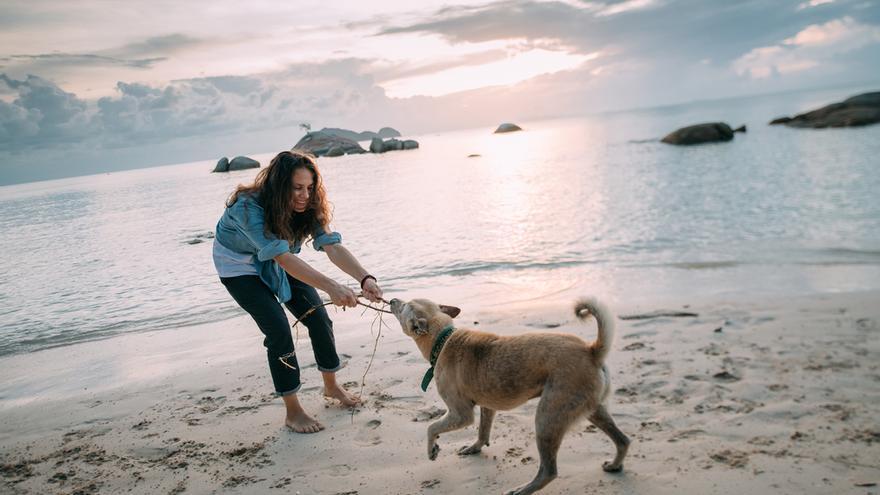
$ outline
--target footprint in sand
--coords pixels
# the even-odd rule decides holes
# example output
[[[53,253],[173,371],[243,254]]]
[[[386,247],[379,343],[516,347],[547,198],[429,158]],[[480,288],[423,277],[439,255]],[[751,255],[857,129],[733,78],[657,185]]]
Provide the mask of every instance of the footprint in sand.
[[[144,420],[140,422],[131,427],[133,428],[131,429],[141,431],[146,429],[151,423],[152,422],[148,420]]]
[[[419,410],[416,415],[412,420],[414,422],[422,422],[429,421],[441,416],[446,413],[446,410],[439,408],[435,406],[432,406]]]
[[[706,433],[705,430],[699,429],[692,429],[688,430],[685,430],[678,433],[669,438],[667,441],[672,443],[698,436]]]
[[[647,345],[642,342],[635,342],[626,346],[621,350],[625,351],[646,350],[654,350],[654,348]]]
[[[856,321],[856,328],[861,331],[872,331],[877,330],[877,323],[873,320],[869,318],[861,318]]]
[[[209,395],[199,399],[196,403],[199,409],[203,413],[207,413],[212,412],[218,409],[226,400],[226,396],[220,396],[214,397]]]
[[[317,473],[320,476],[321,473],[325,473],[329,475],[329,476],[338,477],[346,476],[353,470],[352,467],[346,464],[337,464],[324,469],[318,470]]]
[[[710,454],[710,458],[718,462],[734,468],[743,468],[748,464],[749,458],[748,453],[734,450],[728,449]]]
[[[712,343],[707,346],[703,347],[697,350],[707,355],[714,356],[718,356],[730,354],[728,350],[717,344]]]
[[[382,443],[382,435],[376,431],[381,425],[381,420],[375,419],[368,421],[355,437],[354,441],[357,445],[364,446],[374,446]]]

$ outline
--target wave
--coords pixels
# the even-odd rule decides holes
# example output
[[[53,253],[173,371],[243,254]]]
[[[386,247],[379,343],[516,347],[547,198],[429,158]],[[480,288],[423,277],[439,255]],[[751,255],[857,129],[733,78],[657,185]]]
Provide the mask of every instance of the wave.
[[[401,276],[388,278],[389,281],[397,281],[448,276],[458,276],[469,275],[481,272],[502,271],[518,271],[534,269],[554,269],[602,263],[602,260],[560,260],[558,261],[520,262],[512,261],[492,261],[457,263],[444,267],[433,267],[420,272],[416,272]]]
[[[51,328],[44,331],[39,335],[31,336],[14,340],[6,339],[0,341],[0,357],[27,352],[33,352],[111,338],[122,334],[141,333],[187,327],[226,320],[242,314],[240,308],[230,305],[230,307],[217,309],[212,307],[204,310],[182,314],[174,314],[150,319],[117,321],[99,328],[87,329],[71,329],[69,325],[62,328]]]

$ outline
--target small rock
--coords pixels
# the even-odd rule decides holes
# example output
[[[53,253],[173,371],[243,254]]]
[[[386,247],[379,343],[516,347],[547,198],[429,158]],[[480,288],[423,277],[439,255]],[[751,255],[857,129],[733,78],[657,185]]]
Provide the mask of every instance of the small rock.
[[[735,382],[741,380],[741,377],[738,376],[725,370],[721,372],[714,374],[713,377],[717,380],[725,382]]]
[[[229,162],[228,158],[224,156],[217,163],[212,173],[221,172],[227,172],[229,169]]]
[[[522,130],[522,128],[512,123],[501,123],[493,133],[506,133],[520,131]]]

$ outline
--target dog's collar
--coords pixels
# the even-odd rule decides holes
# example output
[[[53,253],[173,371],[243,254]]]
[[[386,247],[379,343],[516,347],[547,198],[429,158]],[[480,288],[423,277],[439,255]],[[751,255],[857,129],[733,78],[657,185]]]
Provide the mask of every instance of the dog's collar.
[[[431,366],[424,375],[421,385],[422,390],[426,391],[428,386],[433,378],[434,374],[434,367],[446,341],[454,331],[454,326],[451,324],[442,329],[434,342],[429,359]]]

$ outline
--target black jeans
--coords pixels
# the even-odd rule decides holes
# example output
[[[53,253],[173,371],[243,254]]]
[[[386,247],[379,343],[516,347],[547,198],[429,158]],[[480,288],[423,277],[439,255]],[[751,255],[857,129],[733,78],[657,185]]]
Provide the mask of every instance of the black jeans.
[[[263,343],[266,348],[269,367],[276,391],[280,396],[296,393],[301,386],[300,369],[295,354],[285,359],[294,369],[288,368],[278,358],[294,351],[291,328],[284,310],[272,291],[255,275],[244,275],[219,279],[237,303],[252,316],[265,337]],[[301,322],[307,326],[318,370],[323,371],[336,371],[342,367],[336,351],[331,321],[324,307],[319,307]],[[288,281],[291,287],[292,297],[285,305],[292,314],[298,318],[310,309],[323,303],[316,290],[312,287],[288,275]]]

